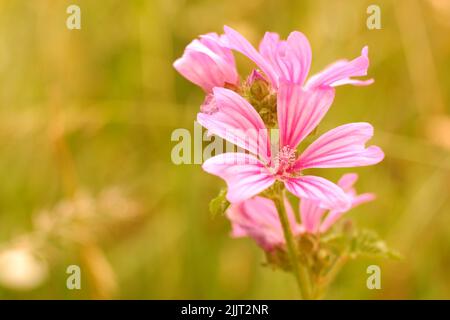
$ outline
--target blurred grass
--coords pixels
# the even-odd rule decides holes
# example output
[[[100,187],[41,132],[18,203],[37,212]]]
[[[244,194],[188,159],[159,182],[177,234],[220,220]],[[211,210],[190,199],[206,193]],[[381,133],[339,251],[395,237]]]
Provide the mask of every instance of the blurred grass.
[[[111,186],[121,186],[144,210],[143,218],[132,227],[124,227],[121,234],[100,243],[115,274],[118,290],[111,298],[296,298],[296,288],[290,276],[261,267],[263,255],[249,239],[232,240],[228,237],[229,223],[222,217],[211,218],[207,204],[223,185],[220,180],[203,172],[199,165],[173,165],[170,159],[172,129],[179,128],[193,129],[193,121],[202,99],[202,92],[175,72],[171,65],[191,40],[200,34],[212,31],[220,32],[224,24],[238,28],[255,44],[267,29],[285,36],[292,30],[300,30],[309,37],[313,50],[313,73],[339,58],[356,56],[364,44],[369,44],[371,64],[368,74],[376,79],[375,84],[367,88],[341,87],[331,110],[320,127],[320,133],[339,124],[355,121],[370,121],[377,129],[373,142],[383,147],[387,156],[383,164],[354,170],[360,174],[358,190],[378,193],[378,200],[354,210],[351,215],[359,225],[375,229],[406,257],[401,261],[382,261],[367,259],[348,263],[330,291],[329,298],[450,298],[450,214],[449,192],[450,171],[449,124],[450,46],[449,39],[450,4],[443,0],[415,1],[377,1],[382,11],[382,30],[369,31],[365,26],[369,1],[236,1],[132,1],[107,0],[101,1],[1,0],[0,5],[0,174],[0,241],[5,242],[31,230],[34,213],[72,195],[77,189],[87,190],[94,195]],[[32,291],[19,291],[0,286],[0,298],[91,298],[95,289],[82,272],[82,291],[66,290],[66,267],[70,264],[83,264],[75,249],[55,255],[50,266],[50,276],[42,285]],[[366,288],[366,266],[376,263],[382,267],[382,290],[374,292]],[[68,31],[65,26],[66,8],[73,3],[79,4],[82,12],[82,30]],[[322,170],[323,174],[335,179],[346,170]],[[250,64],[239,57],[240,67],[248,71]]]

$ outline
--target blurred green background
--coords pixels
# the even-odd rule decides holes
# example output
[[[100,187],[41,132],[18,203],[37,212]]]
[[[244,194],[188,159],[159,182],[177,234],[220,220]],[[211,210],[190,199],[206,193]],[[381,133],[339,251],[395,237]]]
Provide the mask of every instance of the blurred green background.
[[[309,38],[313,51],[313,73],[339,58],[355,58],[365,44],[369,45],[371,65],[369,73],[376,83],[366,88],[338,87],[334,104],[319,129],[320,133],[340,124],[356,121],[370,121],[376,129],[373,141],[384,149],[387,157],[380,165],[356,169],[360,175],[357,190],[376,192],[378,200],[357,208],[349,214],[358,225],[376,230],[390,245],[405,255],[402,261],[364,259],[348,263],[331,288],[327,298],[450,299],[450,110],[449,105],[450,65],[450,2],[445,0],[411,1],[294,1],[278,0],[186,1],[166,0],[132,1],[0,0],[0,253],[0,299],[55,298],[219,299],[224,298],[289,299],[298,297],[295,284],[290,275],[261,266],[264,256],[251,239],[229,239],[230,223],[223,217],[211,217],[207,204],[223,185],[221,180],[202,171],[199,165],[174,165],[171,161],[171,132],[178,127],[193,130],[193,122],[203,98],[203,92],[174,71],[172,64],[192,39],[207,32],[221,32],[224,24],[235,27],[256,45],[266,30],[278,32],[285,38],[291,30],[300,30]],[[380,264],[382,272],[382,290],[368,290],[366,269],[369,264]],[[81,266],[82,290],[67,290],[66,267],[73,264]],[[374,3],[381,7],[382,30],[367,30],[367,6]],[[68,30],[66,9],[72,3],[81,7],[81,30]],[[347,170],[323,170],[322,174],[335,180]],[[239,57],[239,67],[249,70],[249,62]]]

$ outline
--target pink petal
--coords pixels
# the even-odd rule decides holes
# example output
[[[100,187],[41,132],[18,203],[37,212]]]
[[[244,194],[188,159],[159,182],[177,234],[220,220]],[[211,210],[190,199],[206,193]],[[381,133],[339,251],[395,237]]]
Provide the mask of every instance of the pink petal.
[[[241,34],[228,26],[224,26],[224,30],[229,48],[237,51],[243,54],[253,61],[265,74],[268,78],[272,85],[275,87],[277,86],[278,79],[277,75],[270,64],[264,59],[261,55]]]
[[[268,199],[260,197],[254,197],[243,202],[234,204],[231,205],[226,214],[232,224],[232,237],[251,237],[265,250],[271,250],[276,246],[284,243],[284,239],[281,225],[278,219],[277,212],[274,203]]]
[[[329,228],[341,218],[348,210],[341,211],[339,210],[331,210],[320,226],[320,232],[323,233],[329,230]],[[372,193],[365,193],[363,194],[362,194],[352,198],[352,203],[351,208],[353,208],[361,204],[372,201],[375,199],[375,195]]]
[[[232,203],[243,201],[252,197],[269,187],[274,183],[275,179],[265,166],[256,158],[251,155],[240,153],[224,153],[206,160],[203,165],[202,168],[207,172],[220,177],[226,181],[228,188],[227,199]]]
[[[344,61],[342,60],[334,63],[321,72],[311,77],[307,82],[306,87],[311,88],[321,86],[334,86],[346,84],[361,85],[370,85],[374,80],[366,80],[364,81],[351,79],[350,77],[367,75],[367,70],[369,66],[368,49],[367,46],[362,49],[361,55],[351,61]]]
[[[289,146],[295,149],[302,140],[314,130],[320,122],[328,110],[332,103],[334,98],[334,89],[326,88],[319,88],[312,90],[305,90],[299,85],[292,84],[281,82],[278,93],[277,102],[277,113],[280,132],[280,142],[281,146]]]
[[[380,148],[376,146],[365,147],[365,143],[373,136],[373,127],[367,123],[350,123],[331,130],[325,133],[309,146],[302,154],[295,165],[295,169],[316,168],[326,168],[349,167],[363,166],[376,164],[384,158],[384,154]]]
[[[278,74],[279,80],[283,80],[291,83],[302,84],[306,78],[310,69],[311,59],[311,50],[309,42],[305,36],[301,33],[296,31],[291,33],[286,41],[280,41],[278,34],[267,32],[260,44],[259,49],[261,54],[271,65],[273,69]]]
[[[199,113],[197,117],[197,121],[212,133],[253,153],[258,155],[267,163],[270,159],[270,142],[268,136],[268,132],[263,121],[255,109],[242,97],[232,90],[216,87],[213,91],[213,101],[209,101],[208,108],[211,111],[207,113]]]
[[[257,70],[255,69],[254,68],[248,77],[247,77],[246,81],[246,85],[250,87],[253,84],[257,81],[266,81],[265,77]]]
[[[285,243],[284,235],[277,211],[273,201],[262,197],[257,196],[242,202],[231,205],[226,214],[232,224],[232,237],[242,237],[247,236],[251,237],[265,250],[271,250],[276,246]],[[294,233],[297,226],[293,213],[292,208],[286,199],[285,203],[288,216]]]
[[[350,190],[356,182],[358,178],[358,174],[354,173],[346,173],[348,174],[344,174],[340,179],[337,184],[345,191]]]
[[[287,41],[286,58],[290,62],[289,75],[285,79],[294,83],[302,85],[308,74],[310,69],[312,56],[311,49],[308,39],[300,32],[294,31],[288,37]]]
[[[362,204],[372,201],[376,199],[376,195],[373,193],[364,193],[354,197],[354,198],[352,202],[352,208],[353,208]]]
[[[223,37],[224,35],[219,36],[218,34],[214,33],[208,33],[208,34],[200,36],[200,42],[205,46],[218,55],[226,62],[231,65],[235,65],[235,60],[232,51],[227,47]]]
[[[288,190],[295,195],[303,199],[305,198],[313,201],[317,201],[320,207],[325,209],[334,208],[339,208],[342,210],[348,209],[350,205],[350,199],[340,187],[326,179],[315,176],[301,176],[296,178],[290,178],[285,181],[285,185]]]
[[[193,40],[186,48],[183,56],[174,62],[174,68],[187,79],[203,88],[206,92],[210,92],[216,86],[223,86],[227,83],[233,84],[237,84],[239,80],[233,56],[231,50],[225,47],[217,34],[208,34],[200,37],[200,39]]]
[[[314,201],[305,198],[300,200],[300,211],[302,226],[305,228],[306,232],[312,233],[316,233],[319,229],[320,223],[322,217],[326,211],[325,209],[321,208],[318,202]]]
[[[322,233],[324,233],[329,230],[329,228],[339,220],[347,211],[330,211],[320,226],[319,231]]]
[[[193,52],[186,52],[183,56],[175,61],[173,65],[175,69],[187,79],[200,87],[205,91],[210,92],[214,86],[222,86],[224,83],[222,76],[218,68],[212,59],[203,53]]]
[[[355,86],[366,86],[370,85],[374,83],[374,79],[360,80],[348,78],[346,78],[344,79],[333,82],[334,83],[330,86],[334,87],[349,84]]]
[[[276,33],[270,32],[266,32],[259,46],[259,51],[262,57],[267,60],[267,61],[274,69],[278,69],[277,64],[277,56],[279,48],[286,41],[280,41],[280,36]]]

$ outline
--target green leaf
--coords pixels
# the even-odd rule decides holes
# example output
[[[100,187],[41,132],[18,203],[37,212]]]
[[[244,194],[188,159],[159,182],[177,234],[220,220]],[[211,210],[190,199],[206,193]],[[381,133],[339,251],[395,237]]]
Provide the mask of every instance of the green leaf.
[[[389,248],[385,242],[373,231],[365,229],[363,229],[356,232],[352,240],[350,253],[354,256],[364,255],[376,257],[396,259],[401,259],[401,255],[393,249]]]
[[[209,209],[214,218],[216,215],[223,215],[230,204],[226,198],[227,188],[222,188],[224,189],[221,189],[218,195],[210,201],[209,205]]]

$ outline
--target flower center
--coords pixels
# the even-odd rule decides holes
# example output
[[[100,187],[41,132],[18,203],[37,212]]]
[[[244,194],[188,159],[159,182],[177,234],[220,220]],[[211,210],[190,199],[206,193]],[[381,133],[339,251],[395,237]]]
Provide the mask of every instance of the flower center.
[[[273,161],[271,166],[271,170],[273,174],[282,176],[288,173],[290,173],[290,171],[297,158],[296,154],[296,150],[291,148],[288,146],[283,146],[279,151],[277,155],[273,158]]]

